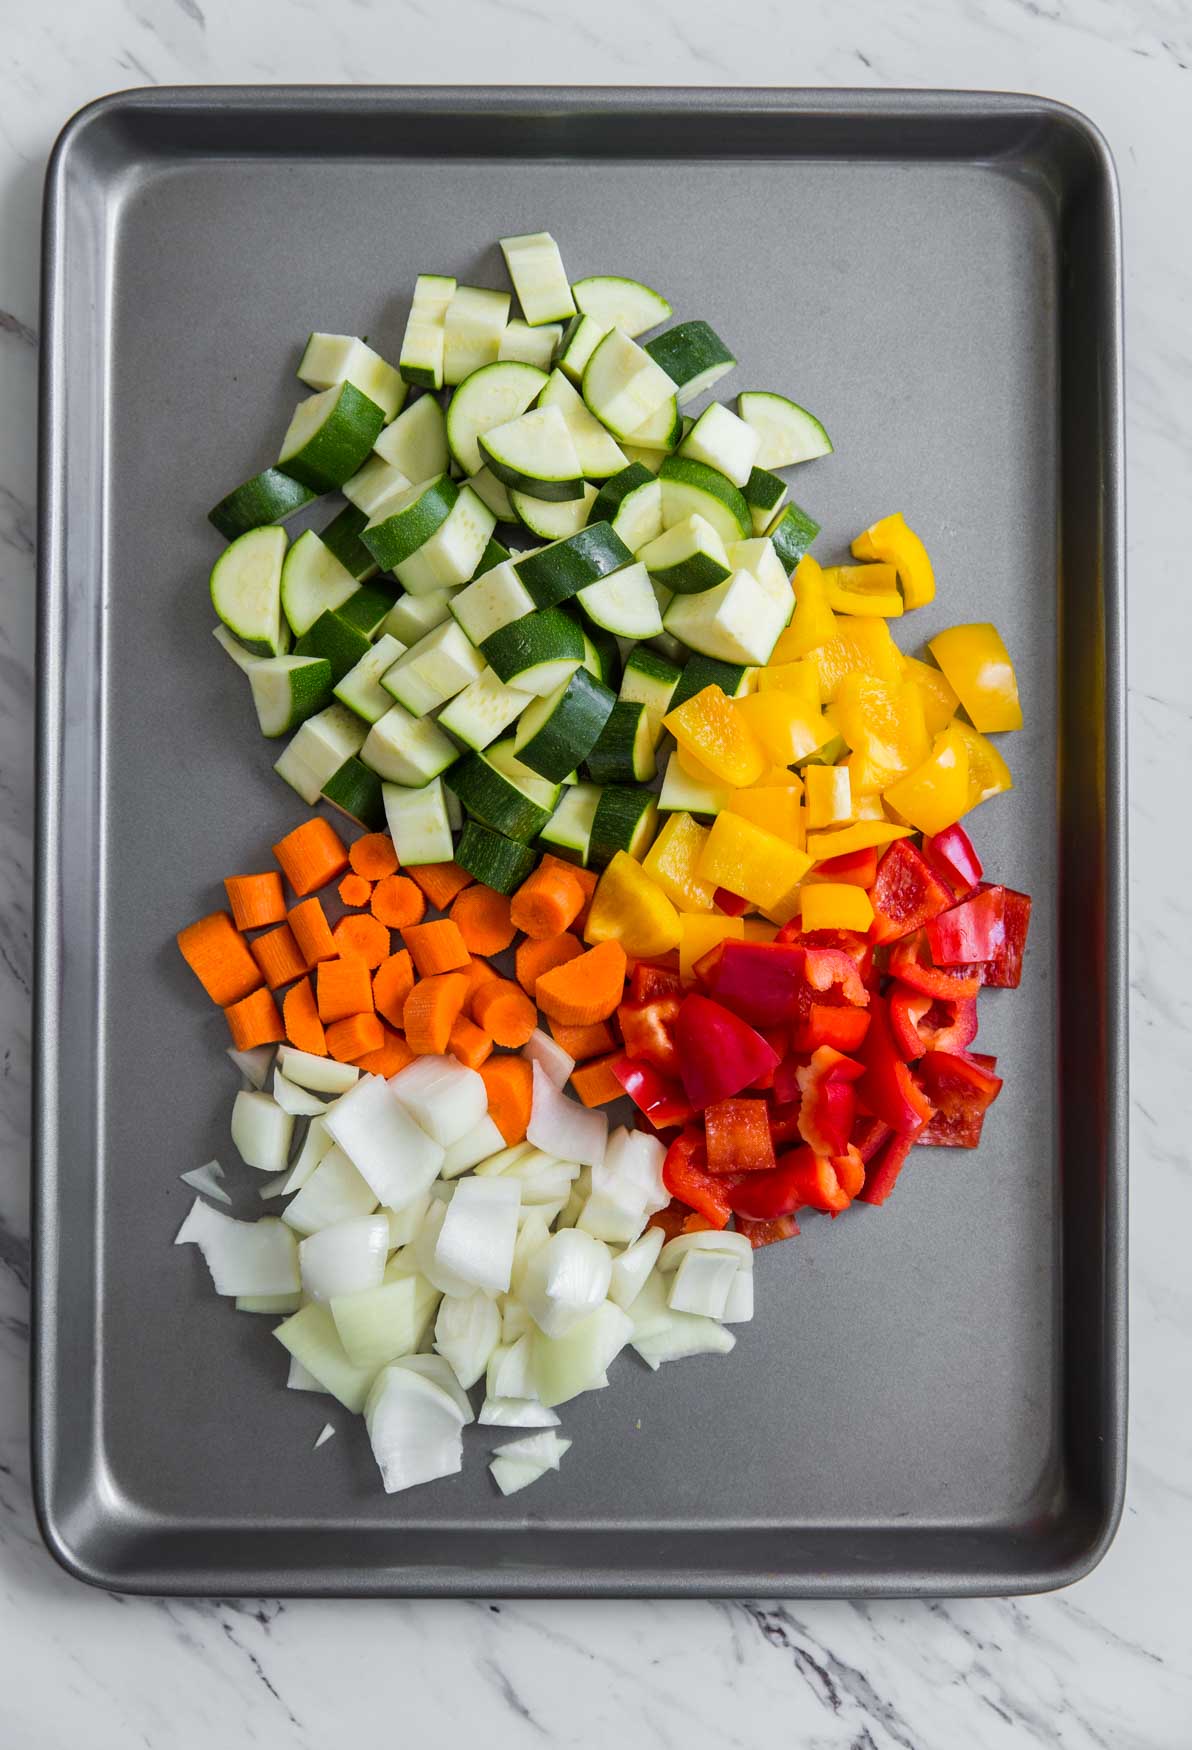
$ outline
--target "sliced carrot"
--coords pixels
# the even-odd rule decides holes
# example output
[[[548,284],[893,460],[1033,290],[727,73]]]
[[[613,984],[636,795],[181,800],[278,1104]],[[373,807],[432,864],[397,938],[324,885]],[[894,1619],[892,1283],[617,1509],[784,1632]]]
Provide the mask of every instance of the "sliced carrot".
[[[348,851],[350,867],[357,874],[373,882],[398,871],[399,864],[392,840],[387,833],[376,832],[365,835],[353,842]]]
[[[384,1045],[384,1025],[377,1016],[371,1012],[354,1015],[337,1021],[326,1029],[327,1046],[331,1057],[340,1062],[355,1063],[361,1056],[381,1050]]]
[[[405,1037],[411,1050],[417,1055],[440,1054],[446,1051],[451,1030],[462,1009],[467,993],[468,975],[457,970],[426,978],[417,983],[406,1000],[403,1013]]]
[[[362,1072],[390,1077],[396,1074],[414,1060],[414,1056],[401,1034],[382,1024],[384,1039],[380,1048],[369,1052],[354,1060]]]
[[[310,969],[288,924],[283,922],[277,927],[255,938],[250,945],[251,951],[269,988],[275,991],[302,976]]]
[[[236,1049],[245,1050],[285,1040],[285,1029],[273,995],[267,989],[259,988],[232,1005],[225,1006],[224,1013]]]
[[[534,1004],[517,984],[510,980],[497,978],[482,985],[472,998],[472,1014],[476,1024],[489,1033],[497,1044],[512,1048],[520,1047],[528,1041],[537,1024],[537,1012]]]
[[[373,977],[373,992],[375,1009],[395,1028],[402,1028],[404,1004],[415,982],[410,953],[405,949],[401,949],[384,960],[376,970]]]
[[[319,1016],[313,990],[309,978],[305,977],[287,992],[283,1000],[283,1014],[286,1038],[296,1049],[318,1056],[327,1056],[327,1048],[324,1029]]]
[[[316,971],[318,1012],[323,1023],[329,1023],[373,1010],[372,984],[369,969],[364,960],[357,955],[348,958],[321,962]]]
[[[244,938],[235,927],[227,912],[208,914],[177,933],[176,940],[181,953],[213,1002],[225,1009],[249,995],[262,984],[262,973]]]
[[[535,940],[545,940],[568,929],[583,909],[584,901],[583,889],[570,869],[561,866],[547,867],[540,865],[514,893],[511,904],[511,917],[514,925]]]
[[[303,823],[271,848],[293,891],[300,897],[305,897],[335,880],[348,866],[348,853],[337,832],[324,818],[316,816]]]
[[[235,925],[241,930],[261,928],[281,922],[287,916],[284,889],[280,874],[274,870],[266,873],[227,877],[224,884]]]
[[[483,985],[501,977],[488,961],[477,956],[473,956],[467,969],[469,980],[468,995],[466,1005],[470,1013],[472,1003],[477,992]]]
[[[548,1023],[552,1037],[577,1064],[592,1058],[604,1055],[614,1050],[617,1042],[606,1020],[583,1026],[569,1026],[548,1017]]]
[[[352,914],[341,919],[334,928],[333,935],[337,950],[343,958],[356,956],[362,959],[370,970],[377,968],[389,957],[391,946],[390,931],[376,918],[368,914]]]
[[[412,956],[416,971],[422,976],[431,976],[440,973],[470,967],[470,955],[457,925],[447,917],[406,927],[403,932],[403,939]]]
[[[615,1051],[608,1055],[577,1066],[571,1077],[571,1084],[583,1104],[590,1108],[606,1104],[622,1095],[624,1088],[613,1073],[613,1065],[620,1060],[622,1053]]]
[[[583,953],[583,946],[573,934],[566,932],[540,941],[528,939],[519,944],[515,954],[516,976],[528,996],[535,1000],[537,980],[545,973],[578,957]]]
[[[381,879],[374,888],[371,898],[371,914],[383,924],[391,928],[403,929],[421,921],[425,913],[426,901],[422,891],[413,881],[402,875],[391,875]]]
[[[506,1146],[512,1146],[524,1140],[531,1115],[533,1081],[531,1063],[519,1056],[503,1055],[489,1058],[480,1068],[479,1073],[484,1081],[488,1097],[488,1113],[500,1132]]]
[[[559,869],[568,873],[579,882],[584,898],[582,909],[571,927],[582,936],[587,920],[589,910],[599,879],[598,872],[569,862],[550,853],[545,853],[540,861],[539,868]]]
[[[491,1036],[461,1013],[451,1028],[448,1041],[448,1050],[459,1062],[472,1069],[479,1069],[492,1053],[494,1043]]]
[[[452,861],[425,865],[406,865],[406,874],[419,885],[427,901],[438,910],[445,912],[459,893],[472,882],[473,877]]]
[[[317,898],[310,898],[291,909],[287,915],[287,921],[308,966],[313,967],[320,961],[337,957],[338,953],[331,930],[321,903]]]
[[[358,874],[350,872],[342,877],[337,888],[341,902],[346,906],[358,908],[368,905],[373,888],[372,882]]]
[[[625,982],[626,956],[620,942],[610,939],[598,944],[577,958],[540,976],[535,987],[538,1004],[548,1016],[569,1025],[585,1025],[608,1018],[621,1000]]]
[[[492,955],[500,952],[512,944],[516,930],[511,918],[510,901],[508,897],[480,883],[473,883],[457,896],[451,907],[450,916],[457,926],[469,952],[475,955]]]

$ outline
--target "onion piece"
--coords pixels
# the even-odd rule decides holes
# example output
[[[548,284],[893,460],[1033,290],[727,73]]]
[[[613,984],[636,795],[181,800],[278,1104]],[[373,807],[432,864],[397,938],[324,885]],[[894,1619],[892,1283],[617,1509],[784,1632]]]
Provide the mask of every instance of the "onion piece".
[[[505,1459],[524,1460],[545,1469],[558,1471],[561,1459],[570,1448],[572,1441],[550,1431],[546,1431],[509,1442],[495,1450],[494,1456]]]
[[[549,1407],[555,1407],[588,1390],[597,1389],[606,1383],[607,1368],[634,1334],[630,1317],[610,1301],[605,1301],[598,1309],[560,1338],[548,1338],[540,1332],[534,1336],[533,1375],[539,1400]]]
[[[445,1295],[439,1305],[434,1334],[434,1348],[451,1366],[461,1387],[466,1390],[484,1374],[489,1360],[501,1337],[501,1316],[495,1303],[489,1296],[478,1290],[465,1298]]]
[[[267,1173],[277,1173],[285,1168],[293,1129],[293,1117],[284,1111],[272,1098],[262,1092],[240,1091],[234,1103],[231,1124],[232,1139],[245,1164]]]
[[[312,1093],[287,1079],[278,1068],[273,1075],[273,1098],[282,1110],[294,1116],[317,1116],[327,1111],[327,1103]]]
[[[508,1177],[481,1179],[473,1177],[457,1181],[455,1194],[447,1208],[435,1246],[435,1266],[472,1286],[493,1294],[509,1290],[520,1203],[520,1186]]]
[[[180,1179],[191,1188],[227,1206],[231,1206],[232,1199],[219,1182],[224,1176],[224,1171],[218,1160],[212,1160],[196,1168],[180,1174]]]
[[[735,1258],[706,1251],[693,1250],[686,1253],[677,1270],[670,1277],[668,1304],[672,1311],[683,1312],[718,1320],[723,1317],[734,1278],[739,1273]]]
[[[527,1141],[503,1149],[480,1162],[476,1168],[476,1177],[492,1177],[504,1175],[512,1167],[535,1151],[533,1145]]]
[[[343,1348],[329,1306],[321,1302],[309,1302],[296,1313],[275,1328],[273,1335],[324,1389],[336,1398],[354,1415],[362,1412],[376,1369],[354,1367]]]
[[[753,1248],[745,1235],[728,1230],[703,1230],[679,1235],[665,1244],[660,1254],[658,1268],[663,1275],[676,1271],[690,1252],[704,1251],[733,1258],[740,1269],[753,1270]]]
[[[576,1226],[591,1195],[592,1169],[588,1167],[582,1167],[579,1175],[572,1185],[570,1195],[559,1214],[554,1224],[556,1229],[571,1228]]]
[[[533,1328],[533,1322],[522,1303],[511,1295],[498,1297],[498,1304],[501,1315],[501,1332],[500,1341],[503,1345],[510,1346]]]
[[[480,1075],[449,1056],[425,1055],[417,1058],[389,1079],[389,1089],[417,1124],[445,1150],[475,1128],[487,1114],[487,1091]]]
[[[749,1322],[754,1317],[754,1274],[752,1270],[738,1269],[732,1282],[724,1311],[720,1316],[723,1323]]]
[[[447,1269],[436,1256],[437,1241],[447,1214],[448,1204],[433,1195],[416,1239],[407,1249],[416,1267],[441,1293],[449,1293],[463,1298],[470,1293],[475,1285]]]
[[[379,1212],[387,1217],[389,1224],[389,1247],[391,1251],[408,1244],[417,1237],[430,1203],[430,1192],[428,1191],[400,1210],[383,1209]]]
[[[552,1235],[545,1244],[534,1251],[522,1274],[519,1291],[521,1300],[540,1330],[548,1337],[560,1337],[587,1318],[605,1301],[610,1284],[612,1260],[606,1245],[578,1229],[565,1229]]]
[[[295,1293],[300,1288],[296,1245],[293,1233],[276,1217],[264,1217],[252,1222],[239,1221],[224,1215],[197,1197],[175,1238],[174,1245],[193,1243],[199,1247],[218,1294],[233,1296]]]
[[[307,1181],[285,1209],[281,1219],[298,1234],[307,1235],[356,1217],[372,1214],[377,1202],[376,1196],[341,1148],[332,1147],[315,1168]]]
[[[315,1441],[312,1450],[317,1450],[333,1437],[336,1431],[333,1425],[329,1423],[325,1423]]]
[[[490,1461],[489,1468],[495,1483],[503,1496],[512,1495],[540,1480],[545,1473],[544,1468],[524,1459],[502,1459],[498,1457]]]
[[[226,1053],[251,1088],[257,1090],[263,1089],[274,1057],[274,1050],[272,1046],[265,1045],[244,1051],[234,1048],[228,1048]]]
[[[290,1175],[288,1170],[272,1176],[261,1183],[258,1187],[257,1193],[261,1202],[270,1201],[284,1194]]]
[[[301,1291],[292,1293],[259,1295],[240,1295],[235,1298],[235,1307],[237,1311],[265,1316],[282,1317],[297,1311],[302,1302]]]
[[[289,1361],[289,1368],[286,1384],[286,1389],[306,1391],[317,1394],[331,1395],[325,1386],[320,1383],[297,1358],[291,1355]]]
[[[369,1437],[386,1493],[394,1493],[462,1470],[462,1421],[456,1403],[435,1382],[396,1363],[382,1369],[369,1392],[364,1412]]]
[[[365,1076],[330,1108],[324,1120],[331,1134],[375,1193],[376,1200],[398,1211],[424,1193],[436,1177],[444,1157],[443,1148],[418,1125],[381,1076]]]
[[[560,1420],[556,1412],[531,1400],[500,1398],[486,1396],[477,1419],[480,1425],[523,1428],[530,1427],[557,1427]]]
[[[382,1282],[379,1286],[360,1292],[332,1297],[329,1304],[336,1331],[346,1355],[353,1366],[374,1370],[417,1350],[430,1327],[440,1298],[437,1290],[417,1273]]]
[[[278,1069],[290,1082],[310,1091],[338,1096],[353,1087],[359,1079],[361,1072],[356,1066],[302,1051],[284,1043],[278,1050]]]
[[[624,1310],[628,1310],[639,1295],[656,1262],[666,1236],[660,1227],[649,1227],[635,1242],[613,1260],[609,1293],[609,1298]]]
[[[541,1210],[532,1207],[521,1212],[518,1235],[514,1250],[511,1274],[511,1291],[513,1296],[520,1296],[525,1271],[531,1259],[551,1239],[550,1226]]]
[[[503,1152],[503,1138],[495,1123],[486,1113],[479,1123],[447,1148],[439,1176],[444,1179],[452,1179],[498,1153]]]
[[[289,1169],[283,1188],[284,1195],[291,1195],[300,1190],[333,1147],[333,1139],[321,1117],[315,1117],[308,1126],[297,1158]]]
[[[548,1033],[536,1028],[522,1051],[522,1055],[532,1063],[538,1063],[557,1088],[564,1088],[575,1066],[575,1061]]]
[[[510,1345],[499,1345],[490,1359],[486,1376],[486,1391],[489,1397],[536,1400],[538,1394],[534,1379],[532,1336],[528,1332]]]
[[[533,1086],[531,1116],[527,1131],[528,1141],[559,1159],[594,1166],[603,1160],[608,1132],[608,1116],[600,1109],[587,1109],[564,1095],[542,1068],[536,1061],[533,1065]]]
[[[299,1260],[303,1292],[314,1301],[328,1301],[335,1297],[360,1293],[381,1286],[388,1248],[388,1219],[381,1214],[355,1218],[320,1230],[303,1240],[299,1246]]]
[[[575,1224],[576,1229],[609,1244],[631,1245],[645,1229],[649,1214],[632,1186],[621,1188],[615,1193],[593,1191],[585,1203]]]
[[[401,1358],[393,1365],[409,1369],[432,1381],[453,1400],[464,1423],[468,1424],[474,1421],[474,1412],[466,1392],[460,1386],[450,1365],[441,1357],[432,1353],[420,1353]]]
[[[654,1372],[663,1362],[705,1353],[726,1354],[735,1347],[736,1337],[717,1321],[683,1313],[674,1313],[670,1325],[649,1335],[633,1339],[632,1347]]]

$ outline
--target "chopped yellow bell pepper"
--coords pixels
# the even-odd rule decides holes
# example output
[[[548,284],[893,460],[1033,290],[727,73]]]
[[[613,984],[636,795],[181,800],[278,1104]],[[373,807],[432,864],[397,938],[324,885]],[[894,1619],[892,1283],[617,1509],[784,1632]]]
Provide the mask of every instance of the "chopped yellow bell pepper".
[[[941,670],[914,657],[904,656],[905,678],[914,682],[922,696],[926,726],[929,734],[935,735],[948,726],[960,703],[958,696]]]
[[[802,928],[808,931],[824,929],[845,929],[865,933],[873,923],[874,913],[869,894],[865,889],[853,884],[823,882],[805,884],[802,894]]]
[[[958,719],[955,726],[964,742],[969,756],[969,798],[968,805],[970,809],[995,795],[1008,791],[1013,788],[1013,780],[1008,765],[996,747],[983,735]]]
[[[710,685],[664,716],[664,725],[673,734],[681,752],[689,753],[721,781],[738,786],[746,785],[756,780],[769,761],[745,719],[718,686]]]
[[[756,783],[748,788],[794,788],[801,796],[803,787],[801,778],[798,773],[785,766],[773,765],[766,768]]]
[[[925,605],[935,598],[935,582],[932,564],[922,540],[906,523],[901,513],[894,513],[873,524],[852,542],[852,553],[856,558],[867,561],[884,561],[896,565],[905,607],[909,610]]]
[[[661,889],[680,912],[710,912],[714,904],[714,888],[696,876],[695,868],[709,833],[687,812],[676,812],[668,818],[643,861],[643,870]]]
[[[855,798],[878,796],[901,775],[897,768],[888,767],[864,753],[853,752],[842,762],[849,771],[852,793]]]
[[[853,807],[854,821],[876,821],[883,822],[888,819],[880,793],[858,795],[853,797]]]
[[[757,691],[761,693],[772,691],[783,691],[795,694],[809,711],[819,710],[820,706],[819,677],[815,667],[804,658],[796,661],[772,663],[756,671],[758,680]]]
[[[805,771],[807,811],[807,825],[809,829],[820,829],[847,824],[854,816],[850,775],[847,766],[808,766]]]
[[[903,668],[903,659],[885,621],[879,618],[856,618],[838,620],[836,636],[829,642],[809,652],[807,659],[818,674],[821,701],[827,704],[836,698],[843,680],[851,674],[869,675],[891,684],[899,679]]]
[[[945,630],[929,641],[929,648],[960,700],[975,728],[983,734],[1022,728],[1023,718],[1014,667],[1001,636],[991,623],[972,623]]]
[[[745,917],[741,920],[744,926],[743,940],[747,941],[767,943],[773,941],[778,931],[779,925],[760,918],[752,917]]]
[[[927,834],[936,834],[958,821],[969,805],[969,753],[958,727],[954,724],[936,736],[932,752],[925,761],[885,790],[884,799],[910,825]]]
[[[779,928],[799,915],[801,909],[804,886],[797,883],[773,905],[762,908],[765,918],[775,926]]]
[[[733,812],[725,812],[718,816],[712,826],[697,865],[697,874],[702,880],[724,887],[766,911],[799,881],[811,865],[811,858],[774,834]]]
[[[729,805],[729,811],[737,814],[801,850],[805,848],[806,826],[800,793],[789,786],[753,787],[735,791]]]
[[[778,690],[757,693],[735,701],[734,708],[749,727],[771,762],[785,767],[813,753],[831,737],[832,731],[817,704],[809,710],[796,692]]]
[[[876,563],[862,565],[825,568],[823,572],[827,602],[834,612],[858,616],[900,617],[904,612],[903,601],[897,586],[897,572],[894,565]]]
[[[683,914],[680,918],[679,952],[680,958],[680,977],[686,984],[693,981],[695,964],[722,940],[744,940],[744,919],[718,913],[712,916],[701,914]]]
[[[924,760],[930,751],[921,693],[912,681],[900,680],[891,684],[861,673],[844,676],[833,707],[832,719],[854,753],[849,765],[854,792],[860,794],[883,788]]]
[[[827,601],[822,571],[816,560],[808,553],[800,560],[791,580],[795,599],[795,607],[789,623],[781,634],[771,653],[770,664],[784,664],[800,659],[819,646],[831,640],[837,632],[836,619]]]
[[[816,862],[861,851],[873,847],[882,847],[898,839],[911,836],[911,828],[886,821],[864,820],[838,830],[808,833],[807,853]]]
[[[679,944],[679,913],[664,892],[643,870],[642,866],[625,851],[617,851],[601,876],[594,893],[585,928],[585,940],[593,944],[612,939],[619,941],[627,954],[635,958],[647,958],[667,953]]]

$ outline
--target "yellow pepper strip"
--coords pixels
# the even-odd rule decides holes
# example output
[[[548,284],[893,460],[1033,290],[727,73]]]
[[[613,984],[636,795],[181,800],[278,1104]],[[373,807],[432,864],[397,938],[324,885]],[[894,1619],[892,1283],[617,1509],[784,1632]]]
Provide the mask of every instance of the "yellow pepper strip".
[[[680,957],[680,977],[686,984],[693,981],[695,963],[722,940],[744,940],[744,918],[717,913],[713,916],[685,914],[680,917],[679,953]]]
[[[872,847],[882,847],[898,839],[910,836],[912,829],[888,821],[864,820],[835,831],[813,832],[808,833],[807,852],[816,862],[839,856],[851,854]]]
[[[960,700],[975,728],[983,734],[1022,728],[1023,718],[1014,667],[1001,636],[991,623],[973,623],[954,627],[939,634],[929,641],[929,648]]]
[[[802,780],[798,773],[785,766],[773,765],[767,768],[751,788],[792,788],[801,796],[803,788]]]
[[[916,685],[921,693],[927,730],[933,736],[948,726],[960,703],[959,697],[941,670],[914,657],[904,656],[905,677]]]
[[[795,608],[789,623],[781,634],[771,653],[770,664],[784,664],[800,659],[819,646],[828,643],[837,632],[836,619],[827,601],[822,569],[809,553],[800,560],[791,580],[795,599]]]
[[[773,834],[731,811],[719,815],[713,824],[697,866],[697,873],[701,879],[726,888],[766,911],[801,880],[811,864],[811,858]]]
[[[827,704],[836,698],[843,680],[850,674],[864,674],[891,683],[900,678],[903,668],[903,658],[890,633],[887,623],[882,618],[857,618],[839,620],[835,637],[829,642],[809,652],[807,659],[818,675],[821,701]]]
[[[958,719],[955,726],[964,742],[969,756],[969,795],[968,808],[972,808],[995,795],[1008,791],[1013,788],[1013,780],[1008,765],[996,747],[981,734],[962,721]]]
[[[892,685],[868,675],[853,673],[842,679],[831,717],[855,756],[850,762],[854,792],[863,793],[882,787],[917,766],[930,752],[921,694],[913,682],[900,680]]]
[[[721,781],[737,786],[746,785],[756,780],[769,761],[746,721],[719,687],[713,685],[705,688],[664,717],[664,725],[674,736],[681,751],[692,755]]]
[[[805,884],[802,894],[802,929],[809,931],[823,929],[846,929],[866,933],[874,921],[874,911],[868,892],[857,885],[825,882]]]
[[[645,874],[641,865],[625,851],[617,851],[603,873],[594,893],[585,928],[585,940],[593,944],[612,939],[619,941],[627,954],[637,959],[665,954],[678,945],[680,938],[680,915],[665,893]]]
[[[888,819],[880,793],[874,793],[867,795],[858,795],[853,798],[854,821],[876,821],[883,822]]]
[[[757,692],[781,691],[795,694],[808,711],[818,710],[820,706],[819,677],[816,668],[804,658],[796,661],[770,664],[757,671]]]
[[[710,912],[714,905],[714,888],[696,876],[695,868],[709,833],[687,812],[676,812],[668,818],[643,861],[643,870],[657,885],[680,912]]]
[[[935,597],[935,582],[932,564],[922,540],[906,523],[901,513],[894,513],[873,524],[852,542],[853,557],[866,561],[884,561],[896,565],[905,607],[912,609],[928,604]]]
[[[897,586],[897,571],[893,565],[877,563],[863,565],[826,568],[823,573],[827,602],[834,612],[858,616],[900,617],[904,612],[903,601]]]
[[[796,693],[782,690],[757,693],[735,701],[733,707],[745,722],[762,747],[770,762],[787,767],[814,752],[831,738],[832,731],[817,704],[810,711]]]
[[[927,834],[937,834],[957,821],[969,806],[969,753],[956,724],[937,735],[931,755],[923,763],[885,790],[885,799],[908,824]]]
[[[801,799],[798,792],[788,787],[762,788],[756,786],[734,792],[728,811],[739,815],[801,850],[805,848],[806,830]]]
[[[807,807],[807,824],[809,829],[820,829],[843,825],[852,820],[854,814],[850,776],[847,766],[808,766],[805,772]]]
[[[767,943],[773,941],[777,934],[779,926],[761,918],[745,917],[741,920],[744,926],[744,934],[742,938],[746,941]]]
[[[778,928],[797,917],[801,910],[804,887],[800,884],[796,884],[773,905],[762,908],[766,919]]]

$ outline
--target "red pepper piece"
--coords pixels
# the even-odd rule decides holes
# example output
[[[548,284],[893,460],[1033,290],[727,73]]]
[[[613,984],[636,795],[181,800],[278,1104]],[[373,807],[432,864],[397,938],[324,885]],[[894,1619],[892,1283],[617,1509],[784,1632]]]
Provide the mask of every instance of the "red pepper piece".
[[[981,880],[983,872],[982,864],[966,831],[958,822],[938,834],[923,837],[922,853],[932,867],[952,889],[958,900],[967,897]]]
[[[693,1117],[692,1108],[679,1082],[668,1079],[651,1063],[619,1055],[610,1066],[612,1073],[638,1108],[656,1129],[667,1129],[683,1125]]]
[[[773,1172],[747,1175],[738,1181],[730,1196],[734,1211],[749,1218],[768,1220],[794,1211],[804,1205],[829,1213],[846,1208],[850,1200],[841,1187],[831,1162],[804,1146],[782,1156]]]
[[[890,1127],[881,1120],[868,1114],[859,1113],[855,1121],[851,1145],[856,1148],[864,1163],[868,1163],[893,1133]]]
[[[663,1164],[663,1181],[673,1197],[705,1217],[714,1228],[723,1229],[733,1212],[728,1197],[739,1182],[735,1175],[713,1175],[707,1171],[704,1136],[693,1126],[685,1130],[670,1146]]]
[[[876,847],[866,849],[824,860],[816,865],[815,876],[835,883],[856,885],[866,889],[871,889],[876,878],[878,858]]]
[[[870,989],[877,988],[874,947],[867,937],[854,931],[835,929],[798,933],[792,938],[806,948],[832,948],[849,955],[856,962],[863,984]]]
[[[934,1116],[916,1139],[920,1143],[939,1146],[974,1148],[979,1145],[985,1112],[1002,1089],[1003,1081],[969,1054],[932,1051],[925,1056],[918,1067],[918,1080],[935,1108]]]
[[[716,1231],[714,1224],[710,1222],[702,1215],[693,1212],[685,1217],[682,1224],[681,1232],[685,1234],[709,1231]]]
[[[632,1059],[648,1061],[672,1078],[678,1075],[678,1056],[674,1031],[681,999],[677,990],[645,1000],[621,1003],[617,1012],[626,1054]]]
[[[752,1247],[757,1249],[798,1236],[800,1229],[794,1216],[788,1214],[769,1220],[752,1220],[744,1216],[736,1218],[738,1229],[748,1238]]]
[[[629,982],[629,1000],[635,1003],[646,1003],[670,993],[681,993],[682,985],[678,970],[646,961],[639,961],[634,965]]]
[[[830,1004],[844,1004],[864,1009],[869,1002],[870,993],[866,987],[857,960],[843,949],[812,946],[804,949],[804,975],[812,1000]]]
[[[789,1031],[784,1027],[776,1028],[765,1027],[757,1029],[780,1061],[787,1054],[789,1045]],[[771,1067],[757,1077],[750,1085],[750,1090],[768,1091],[772,1088],[779,1064]]]
[[[749,909],[750,902],[745,898],[724,887],[717,887],[714,891],[714,904],[723,913],[729,916],[736,917],[744,915]]]
[[[1023,959],[1029,927],[1032,903],[1030,896],[1007,888],[1003,888],[1004,941],[983,968],[983,984],[995,988],[1017,988],[1021,981]]]
[[[933,1109],[929,1099],[915,1082],[907,1065],[898,1054],[891,1031],[886,1003],[881,997],[875,997],[871,1005],[873,1019],[860,1053],[866,1071],[857,1085],[857,1096],[867,1110],[890,1125],[900,1135],[914,1136],[931,1117]]]
[[[797,1014],[804,985],[804,949],[780,944],[725,940],[700,959],[696,970],[710,994],[734,1013],[757,1027],[772,1027],[788,1022]]]
[[[673,1198],[671,1202],[666,1208],[651,1215],[646,1227],[660,1227],[665,1235],[664,1243],[678,1236],[683,1230],[684,1224],[690,1212],[688,1206]]]
[[[889,1020],[896,1048],[905,1061],[913,1062],[929,1051],[963,1051],[977,1035],[978,1026],[976,998],[932,998],[908,985],[895,980],[887,994]]]
[[[795,1023],[791,1033],[791,1048],[799,1052],[813,1052],[821,1046],[830,1046],[842,1052],[852,1052],[859,1048],[868,1030],[870,1019],[868,1009],[841,1007],[812,1001],[803,1017]]]
[[[772,1091],[775,1105],[779,1107],[798,1104],[801,1100],[801,1091],[798,1080],[799,1072],[808,1060],[805,1054],[788,1054],[775,1069]]]
[[[953,892],[934,872],[923,856],[907,839],[891,843],[881,859],[871,896],[875,917],[870,933],[871,942],[879,945],[896,940],[923,926],[953,904]]]
[[[926,926],[927,939],[933,960],[937,966],[967,964],[989,961],[1004,943],[1004,888],[986,887],[977,891],[974,896],[929,921]]]
[[[866,1167],[865,1162],[857,1148],[850,1145],[844,1154],[832,1157],[832,1165],[842,1190],[851,1199],[856,1197],[864,1185],[866,1176]]]
[[[757,1032],[731,1010],[696,992],[683,998],[675,1030],[683,1082],[690,1105],[697,1111],[716,1101],[727,1099],[743,1090],[779,1061],[776,1053]]]
[[[822,1047],[814,1053],[809,1064],[796,1073],[801,1096],[799,1120],[799,1131],[804,1141],[819,1155],[840,1156],[847,1152],[855,1116],[856,1098],[852,1083],[864,1073],[863,1065],[829,1047]]]
[[[924,929],[896,943],[890,953],[888,970],[893,977],[933,998],[975,998],[981,988],[983,968],[981,964],[941,967],[933,966],[926,933]]]
[[[707,1107],[704,1114],[707,1170],[714,1174],[755,1172],[773,1169],[776,1162],[766,1102],[760,1099],[737,1098],[718,1102]]]
[[[857,1201],[880,1206],[886,1202],[917,1138],[907,1135],[893,1135],[868,1164],[864,1186],[857,1194]]]

